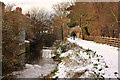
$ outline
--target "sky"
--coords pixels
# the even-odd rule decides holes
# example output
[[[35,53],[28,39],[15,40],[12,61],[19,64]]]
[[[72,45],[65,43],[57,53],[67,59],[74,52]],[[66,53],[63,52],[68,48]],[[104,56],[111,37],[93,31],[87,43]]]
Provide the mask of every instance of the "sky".
[[[23,13],[26,13],[28,10],[36,8],[39,9],[45,9],[47,11],[52,11],[52,5],[57,3],[62,2],[71,1],[69,0],[0,0],[0,1],[5,3],[6,4],[15,4],[16,6],[14,7],[22,7]]]
[[[22,12],[25,13],[32,9],[36,8],[39,9],[46,9],[44,10],[52,12],[52,5],[55,4],[62,2],[70,1],[72,0],[0,0],[0,1],[5,3],[6,4],[13,4],[17,5],[13,8],[18,7],[22,7]],[[115,2],[113,1],[120,1],[118,0],[76,0],[78,3],[78,1],[83,2],[87,1],[87,2],[91,1],[90,2],[100,1],[105,2],[106,1],[111,2],[109,1],[113,2],[111,1]]]

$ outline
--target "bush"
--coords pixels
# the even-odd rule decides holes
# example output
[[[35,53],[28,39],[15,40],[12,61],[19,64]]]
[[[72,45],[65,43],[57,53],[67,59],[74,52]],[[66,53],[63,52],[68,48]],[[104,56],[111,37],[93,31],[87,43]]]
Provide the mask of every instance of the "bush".
[[[13,59],[9,58],[9,59],[3,56],[2,59],[2,70],[3,76],[13,71],[20,70],[22,69],[22,67],[19,62],[18,59]]]

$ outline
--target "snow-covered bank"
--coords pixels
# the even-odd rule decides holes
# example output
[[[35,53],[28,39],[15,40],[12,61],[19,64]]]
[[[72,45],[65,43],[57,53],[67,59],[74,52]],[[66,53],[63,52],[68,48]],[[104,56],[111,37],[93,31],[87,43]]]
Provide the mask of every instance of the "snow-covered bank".
[[[70,38],[67,39],[67,40],[76,44],[80,46],[85,49],[89,49],[96,52],[98,55],[102,55],[105,60],[106,64],[109,66],[107,70],[105,70],[105,78],[116,78],[115,72],[116,73],[117,72],[118,74],[118,48],[117,47],[113,47],[105,44],[99,44],[92,41],[88,41],[80,39],[73,40]]]
[[[58,77],[59,78],[103,78],[105,73],[105,71],[108,67],[105,62],[103,56],[96,54],[97,53],[88,49],[84,49],[76,45],[69,42],[70,43],[66,42],[64,44],[59,47],[57,51],[60,56],[60,57],[62,60],[60,64],[58,65],[57,70],[57,71],[53,77],[54,78]],[[66,49],[65,51],[66,52],[62,52],[65,50],[64,49]],[[68,47],[70,49],[68,50],[67,50]]]

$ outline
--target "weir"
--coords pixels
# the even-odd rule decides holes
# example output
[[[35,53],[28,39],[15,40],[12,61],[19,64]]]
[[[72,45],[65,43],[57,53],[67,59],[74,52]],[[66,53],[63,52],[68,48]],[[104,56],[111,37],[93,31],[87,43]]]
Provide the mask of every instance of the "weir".
[[[57,48],[53,47],[43,47],[42,54],[42,58],[46,58],[45,59],[54,57],[55,55],[55,49]]]

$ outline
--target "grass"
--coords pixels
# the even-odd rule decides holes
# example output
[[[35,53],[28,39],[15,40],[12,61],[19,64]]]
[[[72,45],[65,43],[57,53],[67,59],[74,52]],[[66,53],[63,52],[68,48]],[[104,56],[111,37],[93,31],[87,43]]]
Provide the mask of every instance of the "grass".
[[[58,66],[57,66],[54,71],[57,72],[58,70]]]
[[[94,66],[98,66],[98,64],[93,64]]]
[[[88,53],[92,51],[93,50],[87,49],[84,51],[82,51]]]
[[[103,42],[97,41],[93,41],[100,44],[106,44]]]

